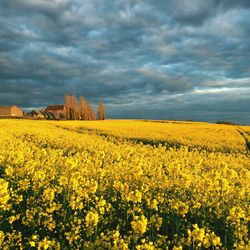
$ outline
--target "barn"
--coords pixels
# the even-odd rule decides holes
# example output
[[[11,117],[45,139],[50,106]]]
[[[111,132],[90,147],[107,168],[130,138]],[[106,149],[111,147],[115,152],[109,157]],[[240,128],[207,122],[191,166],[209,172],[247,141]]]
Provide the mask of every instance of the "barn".
[[[52,113],[55,117],[57,119],[65,119],[66,115],[66,107],[63,105],[50,105],[44,110],[47,112],[48,112]]]
[[[3,117],[11,117],[9,116],[15,117],[19,117],[24,116],[24,114],[23,110],[16,106],[0,106],[0,116]]]

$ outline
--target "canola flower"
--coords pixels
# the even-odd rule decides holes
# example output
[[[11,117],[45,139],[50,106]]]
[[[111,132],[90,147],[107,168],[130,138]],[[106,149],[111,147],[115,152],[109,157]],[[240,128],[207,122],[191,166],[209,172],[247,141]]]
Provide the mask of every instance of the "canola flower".
[[[139,235],[143,235],[146,232],[147,228],[147,223],[148,223],[147,219],[143,214],[141,217],[135,216],[132,222],[131,223],[132,228],[135,232],[136,233],[141,234]]]
[[[250,155],[243,149],[230,152],[213,151],[192,147],[200,141],[179,148],[162,145],[146,145],[123,139],[119,140],[111,136],[103,136],[98,132],[78,129],[89,122],[59,122],[15,120],[0,120],[0,249],[146,249],[249,249],[250,189]],[[249,127],[240,127],[247,133]],[[239,141],[231,144],[237,147]]]
[[[99,216],[97,212],[93,212],[91,211],[89,212],[88,212],[85,218],[86,225],[87,227],[91,226],[95,226],[93,227],[97,226],[99,220]]]
[[[3,210],[7,210],[8,208],[8,203],[10,196],[9,198],[8,186],[8,182],[7,182],[3,179],[0,178],[0,209]]]

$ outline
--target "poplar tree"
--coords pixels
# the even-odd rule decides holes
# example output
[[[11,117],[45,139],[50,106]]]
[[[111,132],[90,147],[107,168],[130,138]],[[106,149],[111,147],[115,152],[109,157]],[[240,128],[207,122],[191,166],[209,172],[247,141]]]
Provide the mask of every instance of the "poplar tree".
[[[75,120],[79,119],[78,103],[76,96],[77,95],[73,95],[71,96],[72,98],[72,103],[73,117],[71,117]]]
[[[105,106],[103,102],[100,102],[98,105],[98,116],[99,120],[105,120],[106,116]]]
[[[95,120],[96,118],[96,117],[93,107],[92,103],[88,103],[87,108],[87,120]]]
[[[70,102],[71,104],[70,95],[66,93],[65,94],[64,98],[65,114],[65,118],[67,119],[71,119],[71,107]]]
[[[79,105],[79,119],[84,120],[86,120],[87,112],[87,104],[85,98],[82,96],[80,96]]]
[[[93,104],[91,102],[90,104],[91,116],[91,120],[96,120],[96,114],[94,110]]]
[[[91,102],[89,103],[86,101],[84,96],[80,96],[79,103],[76,95],[69,94],[65,93],[64,98],[65,114],[65,118],[67,119],[71,119],[75,120],[79,119],[84,120],[96,120],[96,114],[92,103]],[[105,120],[105,108],[103,103],[101,103],[98,108],[98,114],[99,120],[101,116],[103,120],[104,118]],[[100,113],[99,111],[100,108]]]

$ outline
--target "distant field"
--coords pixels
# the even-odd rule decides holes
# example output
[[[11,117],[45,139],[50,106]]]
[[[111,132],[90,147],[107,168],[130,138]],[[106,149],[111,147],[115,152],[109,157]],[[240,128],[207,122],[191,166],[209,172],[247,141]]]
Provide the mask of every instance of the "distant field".
[[[241,126],[243,127],[239,127],[238,131],[240,132],[244,139],[245,139],[248,150],[250,150],[250,126],[244,126],[246,127]]]
[[[107,120],[105,121],[89,121],[85,122],[75,121],[59,122],[58,124],[63,127],[67,126],[76,129],[86,128],[89,129],[98,130],[106,134],[125,138],[136,139],[143,142],[153,144],[158,142],[165,143],[172,145],[183,145],[191,147],[199,147],[214,150],[227,150],[246,151],[246,142],[240,131],[248,131],[249,135],[250,127],[243,127],[227,125],[192,122],[150,121],[119,120]]]
[[[133,121],[114,120],[100,121],[54,121],[4,120],[0,121],[0,249],[81,249],[152,250],[171,249],[175,250],[188,249],[250,249],[249,237],[250,199],[250,157],[247,145],[249,138],[250,127],[206,124],[208,123]]]

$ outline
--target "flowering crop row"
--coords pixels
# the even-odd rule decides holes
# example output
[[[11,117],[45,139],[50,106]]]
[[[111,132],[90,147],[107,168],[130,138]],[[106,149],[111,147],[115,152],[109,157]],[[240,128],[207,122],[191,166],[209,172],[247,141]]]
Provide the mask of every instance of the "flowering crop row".
[[[139,144],[126,140],[118,140],[113,137],[103,136],[90,131],[73,129],[79,127],[75,123],[65,122],[66,128],[60,122],[0,120],[0,249],[135,249],[139,250],[164,249],[246,249],[250,247],[248,230],[250,214],[250,156],[246,153],[234,153],[212,152],[185,147],[175,148],[167,148],[162,145],[155,146]]]
[[[237,126],[222,125],[215,124],[188,122],[154,121],[142,121],[120,120],[106,120],[101,122],[91,121],[85,122],[84,124],[78,121],[64,122],[59,122],[60,126],[75,129],[94,129],[102,133],[109,135],[126,138],[135,139],[138,141],[143,141],[154,144],[154,142],[166,142],[171,145],[182,145],[192,147],[201,147],[213,151],[237,151],[241,152],[245,150],[245,140],[239,132]],[[242,127],[240,130],[246,129],[250,129],[250,127]]]

